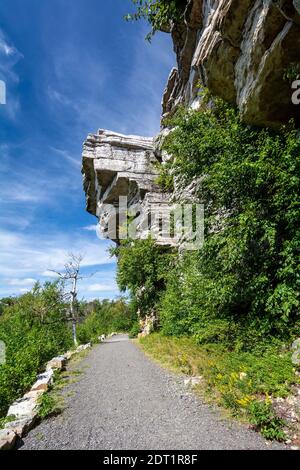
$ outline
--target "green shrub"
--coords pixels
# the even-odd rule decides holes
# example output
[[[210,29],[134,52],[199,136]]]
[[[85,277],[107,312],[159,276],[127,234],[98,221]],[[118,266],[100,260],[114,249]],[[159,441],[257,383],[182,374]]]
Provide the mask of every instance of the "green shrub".
[[[42,394],[40,398],[39,397],[38,408],[38,416],[42,419],[49,418],[56,415],[60,414],[62,410],[60,405],[59,404],[58,398],[52,395],[50,391],[46,393]]]
[[[197,328],[197,333],[193,336],[198,344],[205,344],[209,343],[209,344],[221,342],[226,344],[227,339],[232,333],[231,327],[233,327],[229,321],[216,319],[214,322],[209,322],[206,324],[201,325],[201,327]]]
[[[156,165],[156,168],[159,172],[159,174],[157,178],[156,177],[156,182],[160,187],[163,192],[173,192],[174,190],[174,177],[167,165],[165,165],[160,163]]]
[[[131,0],[136,7],[136,12],[125,16],[126,21],[134,21],[144,19],[151,25],[151,32],[145,38],[150,41],[154,34],[158,31],[169,31],[171,22],[179,22],[183,17],[184,10],[187,4],[187,0]]]
[[[132,327],[129,333],[129,337],[132,338],[136,338],[141,331],[141,330],[140,326],[138,322],[135,322]]]
[[[299,79],[300,75],[300,67],[299,63],[290,63],[289,67],[286,69],[283,76],[284,80],[291,82],[292,82]]]
[[[53,357],[63,353],[73,346],[71,328],[66,319],[67,306],[64,300],[63,286],[56,282],[54,283],[46,283],[42,288],[38,283],[32,291],[15,299],[5,299],[1,302],[0,329],[0,340],[6,344],[6,363],[0,366],[0,417],[6,414],[9,405],[16,399],[23,395],[31,386],[36,379],[36,375],[44,369],[45,363]],[[96,341],[99,335],[109,333],[113,331],[129,331],[137,318],[135,311],[123,299],[111,302],[107,300],[102,302],[95,301],[93,305],[81,303],[80,307],[85,318],[78,328],[78,340],[82,343],[86,343],[92,340]],[[51,396],[45,396],[40,413],[45,414],[50,405]]]
[[[262,434],[266,438],[271,440],[275,440],[282,441],[286,440],[286,435],[283,430],[285,422],[276,415],[272,407],[272,405],[266,402],[253,401],[248,407],[248,411],[250,416],[250,421]]]
[[[12,415],[11,416],[7,416],[2,418],[0,418],[0,430],[5,428],[5,427],[7,424],[16,420],[16,416]]]
[[[168,273],[172,267],[174,262],[175,256],[168,248],[157,246],[151,238],[145,240],[125,241],[116,249],[112,253],[118,256],[117,281],[120,289],[125,293],[127,289],[131,295],[134,310],[139,312],[140,316],[143,317],[152,310],[156,308],[161,295],[165,287],[165,283]]]
[[[271,405],[270,397],[286,397],[290,394],[292,385],[300,382],[300,378],[295,376],[294,367],[291,360],[291,354],[280,352],[280,348],[271,345],[262,353],[242,352],[230,351],[222,344],[197,344],[192,337],[168,337],[160,333],[155,333],[140,340],[140,344],[147,353],[164,365],[176,371],[193,376],[203,376],[198,389],[211,401],[216,402],[228,410],[233,416],[248,420],[269,439],[284,440],[285,436],[282,430],[284,422],[276,416],[275,412]]]
[[[70,348],[72,344],[72,335],[66,321],[65,307],[62,289],[58,283],[46,283],[42,288],[38,283],[31,292],[21,296],[5,307],[0,319],[0,338],[6,345],[6,363],[0,366],[0,417],[5,414],[10,403],[27,391],[35,380],[37,374],[48,360]]]
[[[112,332],[128,332],[136,320],[136,313],[132,306],[123,299],[120,299],[116,301],[111,301],[105,300],[101,302],[97,301],[93,302],[92,311],[86,317],[82,324],[79,325],[77,333],[79,341],[82,343],[86,343],[92,340],[96,342],[98,337],[103,334],[108,334]]]
[[[202,180],[198,195],[205,204],[205,241],[204,248],[181,257],[175,269],[169,272],[166,290],[159,307],[162,329],[167,334],[182,335],[186,334],[197,335],[200,342],[204,341],[207,329],[207,340],[211,341],[209,330],[221,333],[213,336],[224,342],[225,336],[240,349],[247,349],[265,345],[274,338],[289,340],[293,336],[299,335],[300,327],[299,305],[300,299],[300,267],[299,263],[300,241],[299,221],[300,217],[299,193],[300,189],[300,142],[299,133],[292,123],[278,131],[250,127],[244,124],[235,110],[218,99],[209,107],[203,107],[202,111],[180,110],[169,123],[174,129],[165,140],[164,148],[172,157],[163,170],[169,171],[187,184],[200,176]]]

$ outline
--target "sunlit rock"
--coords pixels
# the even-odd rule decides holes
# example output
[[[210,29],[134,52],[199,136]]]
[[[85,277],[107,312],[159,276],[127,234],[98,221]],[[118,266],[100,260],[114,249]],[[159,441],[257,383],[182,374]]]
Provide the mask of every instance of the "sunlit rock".
[[[96,134],[89,135],[84,145],[83,156],[83,165],[84,185],[87,201],[87,211],[98,217],[101,234],[106,238],[119,242],[120,240],[129,238],[136,239],[147,238],[151,232],[159,245],[172,245],[177,243],[172,239],[161,232],[160,221],[168,219],[170,211],[170,196],[162,192],[156,181],[158,176],[157,164],[158,160],[154,151],[154,139],[137,136],[127,136],[109,131],[101,130]]]
[[[185,15],[185,21],[173,27],[172,34],[179,70],[173,69],[166,88],[163,101],[163,117],[167,116],[180,104],[193,106],[198,99],[199,87],[207,87],[213,95],[218,96],[231,103],[237,105],[245,121],[252,124],[276,126],[292,118],[300,121],[300,106],[296,106],[291,102],[293,75],[289,72],[298,70],[294,67],[300,64],[300,2],[296,0],[273,1],[269,0],[189,0]]]

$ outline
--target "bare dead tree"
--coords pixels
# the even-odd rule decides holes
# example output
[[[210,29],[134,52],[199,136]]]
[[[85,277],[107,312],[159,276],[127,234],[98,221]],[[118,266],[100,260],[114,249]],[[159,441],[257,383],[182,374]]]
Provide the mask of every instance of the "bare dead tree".
[[[59,276],[65,286],[67,285],[70,290],[66,292],[66,297],[69,303],[69,310],[67,320],[72,323],[72,330],[74,345],[78,346],[77,335],[78,311],[77,290],[78,286],[78,282],[84,278],[81,274],[81,264],[83,260],[83,256],[81,254],[77,255],[70,253],[68,256],[68,260],[64,267],[64,271],[60,272],[52,270],[50,270]]]

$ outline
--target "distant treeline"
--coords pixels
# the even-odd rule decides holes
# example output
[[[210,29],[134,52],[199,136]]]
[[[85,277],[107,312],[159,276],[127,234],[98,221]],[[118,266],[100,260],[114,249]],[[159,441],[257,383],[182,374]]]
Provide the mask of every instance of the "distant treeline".
[[[22,395],[32,384],[35,380],[38,372],[43,370],[45,363],[54,356],[65,352],[73,346],[71,326],[67,320],[68,306],[65,301],[63,286],[58,282],[47,283],[43,286],[36,284],[32,291],[16,298],[6,298],[0,300],[0,341],[4,341],[6,348],[6,363],[0,366],[0,417],[5,415],[11,402]],[[79,302],[77,307],[78,317],[77,335],[80,343],[84,343],[95,340],[99,335],[115,331],[129,331],[135,319],[124,298],[114,301]]]

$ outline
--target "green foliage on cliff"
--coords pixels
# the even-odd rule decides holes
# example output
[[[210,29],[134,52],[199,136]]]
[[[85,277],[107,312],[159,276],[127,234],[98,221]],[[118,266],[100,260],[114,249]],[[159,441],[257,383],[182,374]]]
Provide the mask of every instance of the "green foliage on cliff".
[[[193,335],[199,344],[219,342],[243,350],[264,348],[269,341],[276,343],[299,335],[300,329],[299,303],[300,299],[300,140],[298,132],[291,123],[279,131],[251,127],[244,124],[235,110],[220,100],[216,100],[213,106],[206,106],[200,111],[180,110],[169,124],[174,128],[165,141],[164,148],[172,157],[163,171],[170,171],[187,184],[195,178],[202,177],[198,196],[205,204],[205,243],[203,249],[186,253],[174,262],[175,254],[166,253],[151,240],[123,244],[118,250],[119,258],[118,282],[122,289],[129,289],[143,315],[152,309],[158,313],[162,332],[168,335]]]
[[[171,251],[161,247],[157,247],[152,239],[149,238],[145,240],[125,241],[117,248],[113,252],[118,258],[118,262],[117,281],[120,289],[124,292],[127,290],[131,293],[131,298],[136,309],[140,311],[141,317],[150,312],[154,309],[158,308],[160,297],[165,288],[166,279],[170,270],[174,264],[174,255]]]
[[[160,308],[163,330],[169,334],[194,334],[200,342],[226,340],[238,340],[241,347],[248,348],[267,338],[283,338],[300,333],[299,301],[300,297],[300,200],[300,137],[292,123],[277,132],[266,129],[251,128],[243,123],[236,111],[220,100],[216,100],[214,106],[207,107],[200,112],[180,110],[170,123],[175,128],[165,141],[165,150],[174,157],[170,164],[173,173],[189,182],[196,177],[203,177],[198,199],[205,202],[206,235],[204,248],[200,251],[185,256],[170,277]]]
[[[157,31],[169,31],[170,23],[178,21],[182,18],[184,10],[187,4],[187,0],[131,0],[137,9],[134,13],[126,15],[125,18],[128,21],[134,21],[144,19],[151,25],[151,31],[145,39],[150,40]]]
[[[65,320],[65,307],[62,289],[58,283],[46,283],[42,288],[38,283],[32,291],[6,303],[0,319],[0,340],[6,344],[6,363],[0,366],[0,416],[5,413],[10,403],[27,391],[35,380],[37,374],[41,369],[46,361],[54,356],[67,350],[72,344],[72,336]]]

